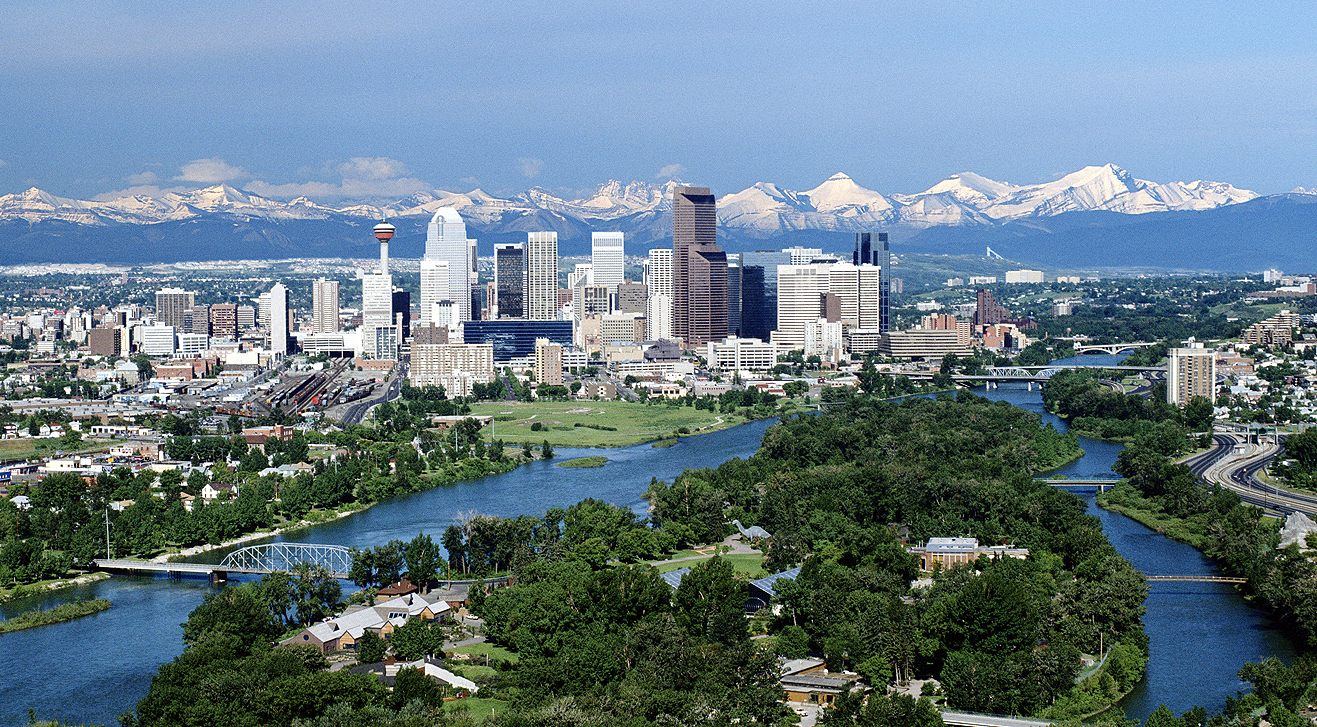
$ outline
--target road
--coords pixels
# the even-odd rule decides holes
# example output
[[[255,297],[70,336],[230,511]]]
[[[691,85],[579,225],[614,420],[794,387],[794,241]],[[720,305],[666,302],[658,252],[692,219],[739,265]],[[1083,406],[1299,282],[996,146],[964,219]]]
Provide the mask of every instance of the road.
[[[962,727],[1042,727],[1053,724],[1049,721],[1022,717],[1002,715],[995,715],[950,711],[943,711],[941,715],[944,724]]]
[[[1243,502],[1285,515],[1298,511],[1312,517],[1317,515],[1317,496],[1290,490],[1283,490],[1261,481],[1257,476],[1283,449],[1275,443],[1239,445],[1237,438],[1229,434],[1214,434],[1213,439],[1215,446],[1213,450],[1185,461],[1193,473],[1208,483],[1220,485],[1237,493]]]
[[[406,376],[406,369],[400,365],[392,376],[385,383],[385,390],[381,396],[359,402],[351,406],[346,412],[342,420],[344,425],[359,424],[365,417],[371,408],[381,403],[395,400],[400,397],[401,386]]]

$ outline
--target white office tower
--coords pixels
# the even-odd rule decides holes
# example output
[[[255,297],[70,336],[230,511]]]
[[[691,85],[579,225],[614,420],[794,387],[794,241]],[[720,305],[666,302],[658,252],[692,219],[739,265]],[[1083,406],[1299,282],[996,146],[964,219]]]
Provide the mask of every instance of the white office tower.
[[[471,271],[474,267],[472,249],[474,241],[468,240],[465,223],[453,207],[442,207],[435,212],[428,226],[424,260],[447,263],[447,284],[443,286],[440,297],[427,298],[423,287],[421,303],[422,316],[431,308],[433,303],[443,299],[453,301],[459,322],[471,320]],[[431,275],[437,274],[437,269],[431,268]],[[432,288],[431,295],[435,294]]]
[[[806,265],[812,263],[814,259],[822,256],[822,248],[807,248],[800,246],[793,246],[795,247],[785,248],[781,252],[790,254],[790,264],[795,265]]]
[[[871,329],[878,329],[880,321],[880,267],[872,265],[855,265],[848,263],[840,263],[832,266],[829,272],[829,284],[828,291],[837,296],[840,306],[840,322],[852,328]]]
[[[270,329],[271,317],[271,312],[270,291],[263,292],[256,298],[257,306],[257,323],[260,330],[267,333]]]
[[[648,287],[648,298],[646,307],[647,325],[647,336],[650,340],[673,339],[673,250],[666,248],[650,249],[646,268],[645,283]]]
[[[531,320],[553,320],[557,318],[558,263],[557,232],[529,232],[525,248],[527,265],[526,284],[526,317]]]
[[[574,289],[578,287],[595,285],[594,280],[594,269],[592,263],[578,263],[572,271],[568,275],[567,289]]]
[[[420,324],[425,325],[438,322],[433,319],[432,313],[434,306],[442,301],[453,302],[449,295],[450,274],[449,273],[449,261],[437,259],[423,258],[420,263]]]
[[[321,278],[316,280],[313,284],[313,333],[334,333],[340,330],[339,310],[340,306],[339,282],[335,280],[329,280]]]
[[[143,326],[141,330],[142,336],[142,352],[148,356],[169,356],[175,353],[175,327],[166,325],[158,324],[153,326]]]
[[[281,282],[273,285],[269,292],[270,310],[270,326],[269,331],[270,341],[269,350],[276,355],[286,355],[288,351],[288,340],[289,336],[288,323],[289,313],[287,288]]]
[[[772,332],[772,343],[803,349],[805,341],[805,325],[820,318],[822,295],[829,292],[829,278],[830,264],[811,264],[807,265],[778,265],[778,329]]]
[[[616,293],[618,285],[624,282],[624,232],[593,232],[592,237],[592,251],[593,285],[607,286],[611,293]]]

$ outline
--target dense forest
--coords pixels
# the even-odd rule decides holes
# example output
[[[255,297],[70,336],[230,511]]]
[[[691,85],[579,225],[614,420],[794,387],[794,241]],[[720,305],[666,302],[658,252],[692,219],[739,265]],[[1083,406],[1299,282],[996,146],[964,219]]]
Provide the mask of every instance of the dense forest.
[[[940,677],[950,707],[985,711],[1075,717],[1132,685],[1141,675],[1147,646],[1140,621],[1146,589],[1139,574],[1111,547],[1079,498],[1033,481],[1040,462],[1054,461],[1077,447],[1072,436],[1057,433],[1029,412],[964,393],[955,398],[913,399],[898,404],[855,398],[821,415],[793,417],[767,431],[760,450],[748,460],[732,460],[713,470],[687,471],[669,486],[658,482],[649,489],[653,523],[663,529],[677,522],[699,533],[726,516],[761,525],[773,534],[767,567],[775,572],[804,561],[800,577],[780,591],[785,609],[779,639],[800,653],[818,653],[834,666],[855,668],[874,684],[904,681],[916,676]],[[941,536],[972,536],[983,544],[1010,543],[1030,549],[1029,560],[1000,559],[935,574],[930,586],[910,588],[918,567],[896,537],[903,529],[913,542]],[[1108,654],[1106,671],[1075,685],[1082,655]]]

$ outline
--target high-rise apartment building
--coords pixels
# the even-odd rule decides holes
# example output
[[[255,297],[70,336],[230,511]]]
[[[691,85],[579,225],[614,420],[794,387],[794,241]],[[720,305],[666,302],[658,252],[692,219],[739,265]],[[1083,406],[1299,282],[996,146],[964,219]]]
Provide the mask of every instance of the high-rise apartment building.
[[[1216,372],[1215,349],[1203,348],[1200,344],[1195,347],[1170,349],[1168,357],[1167,388],[1167,399],[1168,403],[1182,406],[1198,395],[1211,401],[1215,400]]]
[[[991,291],[980,287],[977,291],[977,301],[973,322],[975,326],[984,325],[994,325],[1002,322],[1009,317],[1009,312],[997,303]]]
[[[210,306],[202,305],[195,305],[184,313],[184,324],[180,332],[210,336],[211,329],[210,322]]]
[[[538,384],[562,386],[564,381],[563,376],[563,346],[553,342],[546,338],[538,338],[535,342],[535,358],[534,373]]]
[[[239,306],[235,304],[215,304],[210,307],[210,324],[211,336],[234,341],[238,341],[238,312]],[[242,306],[251,310],[251,306]]]
[[[184,326],[184,313],[195,305],[195,291],[186,291],[180,288],[164,288],[156,293],[156,318],[159,323],[179,329]]]
[[[340,306],[339,281],[320,278],[313,283],[313,333],[334,333],[340,330],[339,310]]]
[[[494,307],[498,318],[526,318],[526,276],[527,270],[525,248],[521,243],[495,245],[495,296]]]
[[[553,320],[557,318],[558,260],[557,232],[529,232],[525,247],[526,267],[526,294],[525,298],[526,318],[532,320]]]
[[[269,350],[276,355],[286,355],[288,351],[289,329],[289,312],[287,288],[280,282],[273,285],[270,291],[270,305]]]
[[[676,187],[673,194],[673,280],[674,334],[688,347],[700,346],[710,341],[720,341],[727,337],[727,255],[716,243],[716,200],[707,187]]]
[[[594,279],[593,284],[607,286],[611,292],[616,292],[617,286],[624,282],[624,232],[593,232],[592,237],[592,262]]]
[[[471,271],[475,268],[472,252],[474,241],[468,240],[465,225],[455,208],[443,207],[435,212],[428,226],[425,253],[422,265],[422,296],[421,300],[422,320],[429,323],[427,315],[433,304],[441,300],[451,300],[459,322],[472,320],[471,301]],[[426,273],[436,277],[440,272],[446,272],[446,282],[436,279],[426,286]],[[440,266],[430,265],[427,272],[426,260],[447,262],[447,271],[441,271]]]

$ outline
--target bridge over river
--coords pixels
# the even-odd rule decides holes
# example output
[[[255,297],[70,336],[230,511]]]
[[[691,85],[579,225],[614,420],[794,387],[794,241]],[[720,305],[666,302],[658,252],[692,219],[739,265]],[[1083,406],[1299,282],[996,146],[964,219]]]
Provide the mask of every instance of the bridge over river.
[[[188,575],[205,575],[215,582],[226,581],[229,573],[264,574],[290,571],[303,564],[322,566],[335,578],[347,579],[352,563],[351,551],[345,546],[282,542],[248,546],[232,552],[219,564],[168,562],[122,559],[100,559],[93,561],[97,568],[104,571],[134,573],[165,573],[172,577]]]

